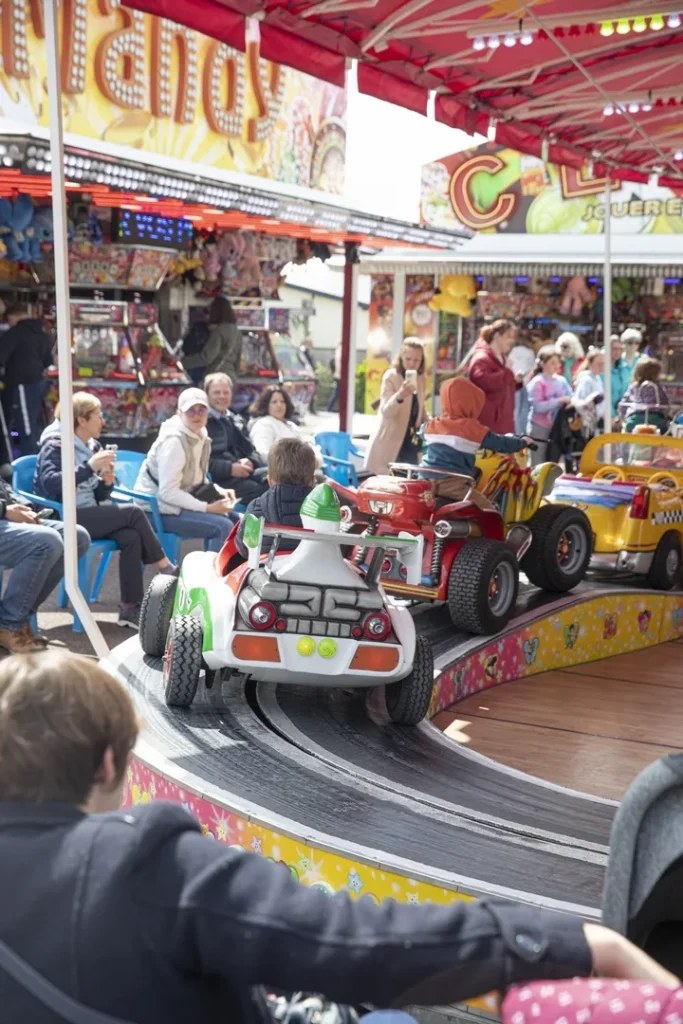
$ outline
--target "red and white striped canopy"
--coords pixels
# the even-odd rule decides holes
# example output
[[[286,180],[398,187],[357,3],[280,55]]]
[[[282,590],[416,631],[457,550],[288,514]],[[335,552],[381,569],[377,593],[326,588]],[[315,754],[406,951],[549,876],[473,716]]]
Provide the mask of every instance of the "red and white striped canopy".
[[[357,60],[360,91],[426,114],[431,94],[435,97],[434,114],[437,120],[472,133],[493,134],[504,145],[578,168],[593,162],[595,175],[611,167],[625,180],[642,181],[657,173],[661,184],[680,189],[683,184],[683,8],[641,0],[526,0],[374,0],[125,0],[127,5],[191,27],[242,50],[245,46],[245,22],[251,16],[259,21],[262,57],[342,85],[349,60]]]

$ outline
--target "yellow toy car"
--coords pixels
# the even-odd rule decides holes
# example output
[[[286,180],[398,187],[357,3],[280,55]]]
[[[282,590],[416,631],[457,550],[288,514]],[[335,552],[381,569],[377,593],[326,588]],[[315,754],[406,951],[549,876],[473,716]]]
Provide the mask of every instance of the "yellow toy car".
[[[658,590],[670,590],[678,583],[682,561],[683,533],[683,438],[622,433],[598,436],[589,442],[582,453],[578,476],[563,475],[557,478],[547,500],[552,504],[571,505],[585,512],[593,530],[593,553],[590,565],[646,575],[649,585]]]

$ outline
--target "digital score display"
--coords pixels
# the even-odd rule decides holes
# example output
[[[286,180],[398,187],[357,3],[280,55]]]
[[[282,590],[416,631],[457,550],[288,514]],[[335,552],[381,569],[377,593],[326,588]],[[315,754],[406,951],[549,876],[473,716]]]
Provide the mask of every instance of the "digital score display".
[[[112,243],[164,247],[188,251],[192,246],[194,228],[191,221],[181,218],[171,218],[152,213],[139,212],[122,209],[112,210],[111,233]]]

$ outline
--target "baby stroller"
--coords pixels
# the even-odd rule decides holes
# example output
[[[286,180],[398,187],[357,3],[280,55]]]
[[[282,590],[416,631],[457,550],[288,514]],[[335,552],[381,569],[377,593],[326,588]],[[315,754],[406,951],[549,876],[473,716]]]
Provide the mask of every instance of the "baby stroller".
[[[677,976],[683,974],[683,754],[670,754],[652,764],[636,778],[622,800],[613,824],[603,900],[602,923],[624,935]]]

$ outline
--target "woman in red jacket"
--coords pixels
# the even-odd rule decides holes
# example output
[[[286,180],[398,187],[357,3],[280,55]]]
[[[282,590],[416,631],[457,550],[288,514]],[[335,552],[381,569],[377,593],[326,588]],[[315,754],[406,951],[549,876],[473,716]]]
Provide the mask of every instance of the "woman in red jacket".
[[[481,329],[469,370],[469,379],[485,393],[486,399],[484,407],[479,417],[480,422],[493,432],[502,434],[514,432],[515,391],[522,386],[522,378],[516,377],[507,364],[507,356],[515,342],[518,330],[512,321],[501,319]]]

